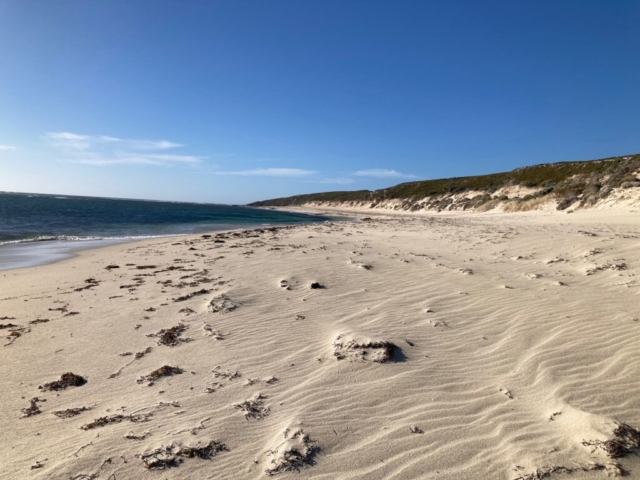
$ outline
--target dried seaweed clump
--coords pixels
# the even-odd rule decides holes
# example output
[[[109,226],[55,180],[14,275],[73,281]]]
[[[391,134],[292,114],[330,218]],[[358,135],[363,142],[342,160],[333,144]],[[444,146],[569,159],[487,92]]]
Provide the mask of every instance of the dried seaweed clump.
[[[146,469],[153,470],[162,470],[175,467],[179,467],[184,460],[177,455],[177,447],[173,445],[170,445],[166,447],[162,447],[151,452],[143,453],[140,457],[143,462]]]
[[[607,466],[597,463],[591,463],[591,464],[572,467],[558,466],[550,466],[541,468],[537,468],[534,472],[517,477],[513,480],[540,480],[545,479],[557,474],[563,474],[570,475],[577,472],[602,471],[607,469],[607,472],[614,472],[617,467],[616,465]]]
[[[210,301],[208,306],[209,310],[213,313],[228,313],[234,311],[237,307],[237,305],[225,295],[221,293],[221,295],[215,297]]]
[[[138,352],[134,355],[135,360],[138,360],[142,358],[147,354],[151,353],[152,349],[152,347],[147,347],[144,351]]]
[[[74,289],[74,291],[79,292],[83,291],[84,290],[88,290],[93,288],[99,285],[100,283],[99,281],[93,278],[90,278],[85,280],[85,286]]]
[[[76,416],[85,411],[91,410],[91,407],[86,407],[82,406],[84,407],[70,408],[65,410],[57,411],[52,412],[54,415],[60,418],[70,418]]]
[[[178,297],[172,300],[175,302],[180,302],[188,300],[196,296],[203,295],[210,293],[212,291],[202,288],[204,289],[202,289],[198,291],[192,292],[183,296]]]
[[[249,418],[260,419],[267,416],[269,412],[269,408],[264,406],[264,401],[267,397],[261,394],[257,394],[256,396],[239,404],[235,404],[233,408],[239,409],[243,411],[246,419],[248,420]]]
[[[137,414],[125,415],[119,414],[108,416],[101,417],[94,420],[94,421],[84,425],[80,428],[83,430],[88,430],[116,423],[120,423],[124,421],[129,421],[134,423],[138,423],[142,422],[147,421],[152,414],[150,412],[145,414]]]
[[[202,446],[188,447],[190,446],[184,446],[181,448],[181,452],[185,457],[190,458],[212,459],[219,453],[223,451],[229,451],[225,444],[212,440],[210,442]]]
[[[285,441],[275,449],[266,453],[273,457],[271,461],[271,466],[265,470],[266,475],[271,476],[287,472],[299,472],[303,467],[315,465],[315,456],[320,452],[320,448],[309,437],[303,430],[298,430],[292,435],[288,437],[289,431],[288,429],[284,432]]]
[[[172,347],[184,342],[188,342],[192,339],[183,339],[179,337],[187,330],[187,326],[183,324],[179,324],[175,326],[168,329],[163,329],[156,333],[147,335],[149,337],[156,337],[158,345],[163,345]]]
[[[35,324],[46,323],[50,321],[49,319],[39,318],[31,321],[29,321],[29,324]]]
[[[607,263],[603,265],[598,266],[592,269],[588,269],[586,272],[587,276],[593,275],[598,272],[606,270],[619,271],[623,271],[628,269],[627,264],[623,262],[619,263],[614,263],[616,264]]]
[[[140,377],[136,382],[139,383],[149,382],[148,385],[151,386],[156,381],[164,377],[171,376],[184,373],[184,370],[178,367],[174,367],[165,365],[145,376]]]
[[[640,431],[626,424],[619,424],[613,432],[613,438],[605,441],[600,440],[584,441],[581,443],[585,446],[590,446],[604,451],[608,457],[614,460],[628,455],[633,453],[640,448]],[[578,472],[599,471],[606,471],[607,475],[611,477],[616,477],[628,475],[622,467],[622,466],[615,462],[605,464],[593,462],[586,465],[581,465],[569,467],[561,466],[553,466],[536,469],[536,471],[516,478],[513,480],[536,480],[545,479],[555,474],[570,474]]]
[[[349,357],[358,358],[364,360],[369,360],[378,363],[386,363],[392,360],[399,347],[392,343],[387,341],[372,341],[365,343],[359,343],[355,340],[351,340],[344,342],[342,341],[343,335],[339,335],[334,342],[334,355],[338,361]]]
[[[588,446],[593,446],[602,449],[610,458],[615,459],[627,456],[640,448],[640,431],[626,424],[619,424],[613,432],[614,437],[606,441],[597,440],[589,441],[582,441],[583,445]]]
[[[21,410],[23,414],[24,414],[22,418],[30,417],[38,414],[42,413],[39,407],[38,403],[47,401],[45,399],[41,399],[38,397],[34,397],[29,400],[30,406]]]
[[[192,447],[188,446],[180,446],[172,444],[152,451],[143,453],[140,457],[144,463],[145,468],[152,470],[163,470],[169,468],[177,467],[184,462],[184,458],[198,458],[208,460],[212,459],[222,452],[228,450],[225,444],[214,440],[212,440],[206,444]]]
[[[9,341],[3,346],[10,346],[19,338],[24,334],[30,332],[31,330],[17,325],[9,324],[2,327],[4,328],[16,328],[9,330],[9,334],[5,338]]]
[[[63,390],[69,387],[73,386],[78,387],[83,385],[87,383],[87,380],[83,377],[70,372],[62,374],[61,379],[52,382],[46,383],[38,388],[44,391],[54,391]]]

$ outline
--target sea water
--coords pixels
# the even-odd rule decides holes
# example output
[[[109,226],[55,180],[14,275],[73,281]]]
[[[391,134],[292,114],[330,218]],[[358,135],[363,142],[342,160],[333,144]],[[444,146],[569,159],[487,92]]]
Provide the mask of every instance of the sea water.
[[[140,239],[267,226],[290,225],[327,221],[329,217],[292,212],[227,205],[88,197],[0,192],[0,270],[38,265],[70,257],[77,250]]]

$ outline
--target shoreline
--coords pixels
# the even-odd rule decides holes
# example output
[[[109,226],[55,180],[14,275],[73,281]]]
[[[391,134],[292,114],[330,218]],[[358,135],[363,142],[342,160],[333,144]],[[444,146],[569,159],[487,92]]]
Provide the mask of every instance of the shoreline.
[[[68,259],[73,258],[83,251],[104,248],[111,246],[127,243],[127,240],[97,240],[75,241],[59,241],[51,240],[51,241],[20,243],[5,245],[0,246],[0,272],[30,268],[52,264]],[[132,243],[137,240],[131,240]]]
[[[241,231],[256,230],[263,228],[304,225],[304,223],[298,224],[286,224],[253,226],[228,229],[210,230],[204,230],[197,232],[147,236],[145,237],[84,239],[78,240],[36,240],[28,239],[0,245],[0,255],[4,254],[4,258],[0,257],[0,272],[5,271],[41,266],[55,263],[78,256],[82,251],[105,248],[112,246],[162,239],[173,238],[180,239],[185,237]],[[323,221],[313,222],[311,223],[320,223],[328,221],[343,221],[347,218],[334,218],[330,216],[316,213],[308,213],[312,215],[326,217]],[[13,260],[6,257],[7,252],[13,256]]]
[[[570,214],[542,213],[447,216],[370,215],[371,220],[355,222],[334,221],[150,239],[85,250],[75,257],[55,263],[0,273],[0,333],[4,388],[0,390],[0,413],[5,420],[2,439],[12,447],[0,451],[0,464],[7,479],[80,477],[154,478],[142,459],[148,452],[173,451],[177,462],[167,473],[178,478],[265,479],[270,468],[287,465],[283,451],[305,452],[297,478],[439,479],[482,478],[510,480],[571,467],[574,479],[597,480],[623,470],[631,476],[640,474],[640,457],[632,454],[610,459],[605,450],[588,446],[615,439],[619,422],[640,429],[640,312],[637,307],[640,290],[640,225],[636,213],[589,212]],[[175,453],[212,442],[225,445],[210,461]],[[69,371],[87,382],[52,392],[43,387]],[[166,367],[175,369],[172,375],[155,377]]]

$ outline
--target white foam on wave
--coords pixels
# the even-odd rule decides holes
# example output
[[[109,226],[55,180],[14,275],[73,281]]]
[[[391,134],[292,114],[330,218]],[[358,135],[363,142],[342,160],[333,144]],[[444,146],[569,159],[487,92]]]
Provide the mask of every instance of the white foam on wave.
[[[13,240],[0,242],[0,246],[28,243],[55,241],[70,241],[74,242],[93,241],[108,241],[141,240],[157,238],[172,237],[188,235],[189,234],[164,234],[162,235],[150,235],[128,236],[115,236],[111,237],[105,236],[69,236],[65,235],[59,236],[41,236],[33,238]]]

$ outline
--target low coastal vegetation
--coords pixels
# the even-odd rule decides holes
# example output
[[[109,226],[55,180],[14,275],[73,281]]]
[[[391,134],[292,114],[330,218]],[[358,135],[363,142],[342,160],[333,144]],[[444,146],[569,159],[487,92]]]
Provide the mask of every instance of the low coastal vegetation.
[[[500,208],[506,211],[517,211],[538,209],[544,204],[554,204],[558,210],[593,206],[609,197],[617,191],[640,187],[640,154],[635,154],[589,161],[551,163],[519,168],[508,172],[476,176],[409,182],[378,190],[341,191],[302,195],[256,202],[250,205],[257,207],[347,204],[353,206],[376,208],[391,208],[395,210],[473,210],[484,211]]]

